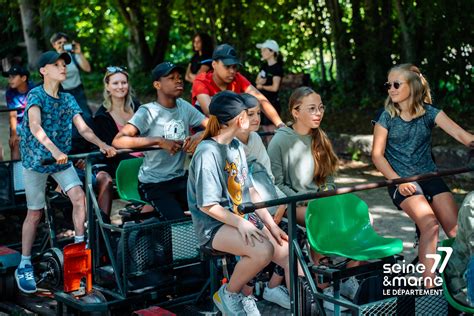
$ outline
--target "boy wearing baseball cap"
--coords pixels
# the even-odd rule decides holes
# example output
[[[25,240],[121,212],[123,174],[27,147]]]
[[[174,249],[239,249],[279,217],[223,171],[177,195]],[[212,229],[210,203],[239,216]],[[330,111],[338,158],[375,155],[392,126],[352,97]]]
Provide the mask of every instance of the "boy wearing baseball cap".
[[[184,168],[186,152],[193,152],[200,139],[200,134],[190,136],[189,131],[190,127],[205,127],[207,123],[206,117],[186,101],[180,98],[183,93],[183,82],[182,75],[183,69],[170,62],[163,62],[155,67],[152,72],[153,85],[157,92],[157,97],[156,101],[142,105],[130,120],[116,136],[111,144],[119,148],[140,148],[157,146],[164,149],[144,152],[144,160],[138,174],[140,194],[143,200],[150,202],[157,212],[160,220],[171,220],[185,217],[184,212],[188,210],[186,192],[187,174]]]
[[[263,113],[278,127],[285,126],[280,117],[275,109],[265,96],[260,92],[243,76],[238,71],[238,67],[241,63],[234,48],[228,44],[220,44],[214,51],[212,56],[213,60],[212,64],[213,70],[206,73],[202,73],[198,75],[193,83],[192,92],[192,103],[202,111],[205,115],[209,115],[209,105],[212,97],[219,92],[229,90],[238,93],[248,93],[256,97],[262,106]]]
[[[19,144],[19,140],[20,128],[27,102],[27,93],[35,86],[29,79],[29,71],[21,66],[19,65],[14,65],[7,71],[2,73],[3,76],[8,78],[8,82],[9,86],[5,94],[7,106],[8,109],[19,109],[16,111],[12,111],[9,113],[10,133],[9,144],[11,152],[11,159],[16,160],[20,159]]]
[[[37,291],[31,260],[31,251],[35,238],[37,228],[42,216],[42,211],[45,206],[45,193],[47,177],[51,175],[69,197],[73,206],[73,219],[75,231],[75,242],[84,242],[84,226],[86,213],[84,192],[81,187],[81,183],[72,165],[68,160],[67,154],[71,148],[71,136],[72,124],[74,124],[79,132],[85,139],[99,147],[101,151],[109,157],[116,155],[115,149],[102,142],[85,123],[80,114],[81,110],[72,95],[58,91],[60,84],[66,77],[66,64],[71,62],[70,56],[65,53],[60,54],[50,50],[41,55],[38,64],[38,70],[44,81],[42,85],[34,88],[29,92],[21,131],[20,148],[24,174],[25,193],[28,211],[22,229],[22,254],[21,261],[15,272],[16,281],[20,290],[26,293],[33,293]],[[56,164],[43,166],[40,161],[49,158],[56,158]]]

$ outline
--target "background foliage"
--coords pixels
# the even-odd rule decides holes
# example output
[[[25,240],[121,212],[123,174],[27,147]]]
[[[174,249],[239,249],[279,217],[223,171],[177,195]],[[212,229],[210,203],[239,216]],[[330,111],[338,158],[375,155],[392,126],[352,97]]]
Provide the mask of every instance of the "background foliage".
[[[126,65],[134,72],[133,83],[138,95],[153,95],[148,78],[149,69],[166,58],[186,66],[192,54],[191,38],[197,32],[208,32],[219,43],[228,42],[235,46],[244,62],[243,73],[254,79],[261,62],[255,44],[272,37],[280,44],[287,72],[309,74],[314,88],[322,94],[325,102],[331,105],[332,111],[351,118],[358,109],[370,114],[381,107],[386,93],[382,88],[388,70],[393,64],[409,62],[419,65],[431,84],[437,105],[462,120],[472,116],[474,84],[473,55],[474,37],[472,0],[451,1],[447,0],[420,1],[398,0],[309,0],[305,1],[273,0],[260,1],[248,0],[177,0],[163,1],[141,0],[37,0],[21,0],[15,1],[0,0],[0,25],[1,33],[0,58],[26,54],[19,4],[29,2],[34,13],[35,29],[33,33],[43,51],[50,48],[49,37],[54,31],[64,31],[80,42],[93,67],[93,73],[83,76],[89,93],[98,93],[101,89],[101,79],[104,68],[109,65]],[[283,100],[289,93],[283,92]]]

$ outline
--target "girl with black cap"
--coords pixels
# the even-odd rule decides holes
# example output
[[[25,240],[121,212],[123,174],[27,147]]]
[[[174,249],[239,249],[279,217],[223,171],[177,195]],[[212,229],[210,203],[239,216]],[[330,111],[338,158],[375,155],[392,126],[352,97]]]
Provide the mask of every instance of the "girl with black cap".
[[[284,268],[287,279],[289,281],[289,268],[287,235],[280,229],[266,209],[257,210],[246,219],[236,208],[243,202],[260,199],[250,182],[245,154],[242,144],[235,138],[239,132],[249,128],[249,119],[247,110],[253,106],[245,103],[241,96],[229,91],[223,91],[214,96],[209,106],[210,118],[201,142],[197,148],[190,165],[188,183],[188,202],[196,232],[201,246],[208,249],[227,252],[241,257],[228,283],[223,285],[213,296],[215,304],[226,315],[240,315],[244,309],[247,315],[260,315],[252,296],[244,296],[240,293],[245,284],[249,281],[271,261],[273,261]]]

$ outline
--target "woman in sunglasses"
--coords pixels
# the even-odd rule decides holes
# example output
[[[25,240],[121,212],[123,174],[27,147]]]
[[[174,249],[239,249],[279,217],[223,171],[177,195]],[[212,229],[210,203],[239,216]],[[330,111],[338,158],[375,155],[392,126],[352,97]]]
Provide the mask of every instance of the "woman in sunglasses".
[[[458,141],[468,146],[474,144],[474,136],[463,129],[454,122],[442,111],[426,103],[427,99],[427,82],[423,83],[420,75],[403,64],[390,69],[388,76],[388,81],[385,85],[388,92],[384,111],[378,119],[374,129],[374,137],[372,153],[372,159],[377,168],[388,179],[413,176],[438,170],[431,155],[431,136],[433,127],[437,125]],[[428,180],[401,184],[387,189],[395,205],[404,210],[417,225],[420,231],[419,254],[419,260],[425,266],[424,279],[424,287],[429,288],[433,287],[435,274],[430,272],[435,260],[425,258],[427,254],[435,254],[440,224],[448,237],[455,237],[457,228],[457,206],[449,189],[440,177]]]
[[[101,140],[110,145],[117,134],[133,115],[141,104],[133,97],[133,91],[129,81],[129,75],[124,67],[108,66],[103,79],[104,87],[103,93],[104,101],[101,107],[99,108],[94,117],[95,132]],[[122,154],[112,161],[107,161],[110,168],[109,173],[114,174],[119,162],[123,159],[136,157],[138,154]]]

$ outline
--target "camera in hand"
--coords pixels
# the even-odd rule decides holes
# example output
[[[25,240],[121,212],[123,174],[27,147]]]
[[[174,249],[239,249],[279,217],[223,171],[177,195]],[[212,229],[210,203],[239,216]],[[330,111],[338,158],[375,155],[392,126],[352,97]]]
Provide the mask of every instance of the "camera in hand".
[[[65,43],[63,47],[65,51],[70,52],[74,51],[75,47],[75,45],[71,43]]]

